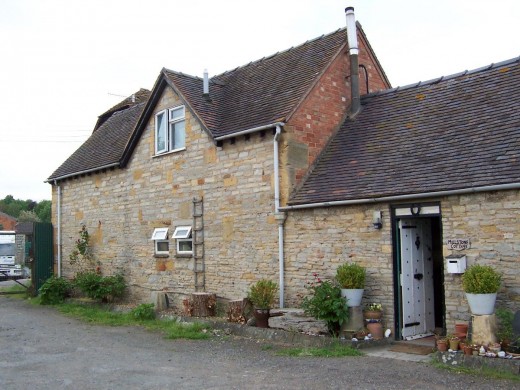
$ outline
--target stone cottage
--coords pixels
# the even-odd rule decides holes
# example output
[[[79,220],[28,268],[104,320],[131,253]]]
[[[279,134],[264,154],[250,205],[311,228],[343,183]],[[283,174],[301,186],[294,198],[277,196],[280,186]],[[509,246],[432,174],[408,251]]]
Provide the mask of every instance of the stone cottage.
[[[468,264],[489,264],[502,273],[502,286],[497,298],[499,305],[517,311],[520,306],[520,57],[482,68],[403,87],[368,94],[362,97],[362,110],[355,118],[346,120],[319,157],[302,184],[281,210],[289,213],[285,225],[286,272],[295,288],[307,276],[299,270],[307,268],[331,277],[336,266],[348,260],[359,263],[368,268],[366,300],[383,303],[387,325],[394,325],[397,337],[410,337],[428,333],[436,328],[453,329],[457,320],[469,321],[470,313],[461,285],[461,269],[452,269],[463,260]]]
[[[447,244],[459,243],[468,262],[492,263],[505,272],[499,304],[518,307],[520,233],[518,228],[520,173],[518,158],[520,130],[515,100],[520,84],[518,60],[393,90],[360,25],[351,23],[345,28],[211,78],[198,78],[163,68],[151,91],[141,90],[100,116],[91,137],[47,179],[53,188],[53,221],[56,232],[56,272],[71,278],[76,270],[67,262],[82,225],[91,233],[93,252],[104,274],[124,273],[132,299],[148,301],[155,292],[165,292],[176,306],[186,295],[196,291],[216,293],[222,300],[243,298],[251,284],[263,277],[280,283],[279,306],[298,306],[313,272],[332,279],[339,264],[354,261],[368,268],[365,302],[376,301],[384,304],[386,324],[398,338],[443,328],[470,316],[460,286],[460,275],[448,273],[445,260],[452,252]],[[413,261],[404,254],[414,252]]]
[[[244,297],[251,284],[262,277],[281,281],[280,306],[302,287],[289,281],[293,275],[283,276],[283,225],[286,214],[278,211],[298,184],[349,113],[352,85],[360,90],[353,95],[359,103],[359,95],[389,88],[389,83],[361,27],[354,22],[348,34],[345,28],[216,76],[199,78],[165,69],[161,71],[151,91],[141,90],[101,115],[90,138],[63,163],[48,179],[53,189],[53,222],[55,227],[57,272],[71,278],[77,270],[68,263],[82,225],[86,227],[91,237],[93,253],[104,274],[123,272],[129,284],[130,297],[147,301],[154,292],[166,292],[174,304],[191,292],[204,291],[215,293],[221,298],[234,299]],[[347,34],[355,43],[355,56],[350,55]],[[304,275],[313,269],[310,263],[299,270]],[[286,282],[293,285],[286,291],[283,286]]]

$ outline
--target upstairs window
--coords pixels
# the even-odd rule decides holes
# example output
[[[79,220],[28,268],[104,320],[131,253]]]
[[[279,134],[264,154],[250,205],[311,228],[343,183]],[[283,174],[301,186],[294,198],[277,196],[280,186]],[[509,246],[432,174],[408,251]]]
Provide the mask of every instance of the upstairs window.
[[[177,245],[177,254],[193,254],[192,226],[177,226],[172,237],[172,238],[176,239]]]
[[[180,106],[170,109],[164,110],[156,114],[155,121],[155,154],[159,154],[181,150],[185,148],[185,106]]]

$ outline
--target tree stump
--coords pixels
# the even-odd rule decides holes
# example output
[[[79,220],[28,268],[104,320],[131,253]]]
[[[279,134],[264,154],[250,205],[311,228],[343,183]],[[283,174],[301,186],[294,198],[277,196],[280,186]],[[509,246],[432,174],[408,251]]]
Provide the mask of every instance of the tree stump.
[[[244,309],[246,305],[245,299],[241,299],[239,300],[234,300],[229,302],[228,305],[227,314],[228,318],[228,322],[239,323],[243,324],[247,322],[244,313]]]
[[[216,301],[216,294],[204,293],[191,293],[191,301],[192,315],[196,317],[206,317],[215,315]]]

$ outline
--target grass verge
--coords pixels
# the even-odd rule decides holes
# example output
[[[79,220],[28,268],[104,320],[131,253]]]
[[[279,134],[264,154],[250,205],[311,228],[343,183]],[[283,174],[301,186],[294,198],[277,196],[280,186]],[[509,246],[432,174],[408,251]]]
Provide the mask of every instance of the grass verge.
[[[184,323],[174,320],[164,320],[160,319],[146,320],[140,320],[136,319],[129,313],[123,313],[113,312],[103,306],[97,305],[85,305],[74,303],[66,303],[53,306],[58,310],[65,315],[94,324],[113,326],[141,326],[147,329],[157,331],[164,333],[167,339],[183,339],[200,340],[209,338],[210,334],[206,325],[199,323]]]
[[[6,287],[1,287],[0,289],[0,293],[1,293],[17,298],[26,298],[27,294],[27,289],[23,287],[18,284],[16,284]]]
[[[290,348],[281,350],[276,353],[281,356],[304,357],[348,357],[363,356],[363,353],[357,349],[353,348],[349,346],[339,344],[335,344],[327,347],[315,348]]]

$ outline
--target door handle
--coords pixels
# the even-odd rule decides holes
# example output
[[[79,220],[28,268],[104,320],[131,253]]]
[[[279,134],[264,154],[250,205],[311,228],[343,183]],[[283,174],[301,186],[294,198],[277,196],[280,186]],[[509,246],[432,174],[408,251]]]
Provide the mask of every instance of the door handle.
[[[421,280],[423,279],[423,274],[421,273],[417,273],[419,274],[414,274],[414,278],[420,281]]]

